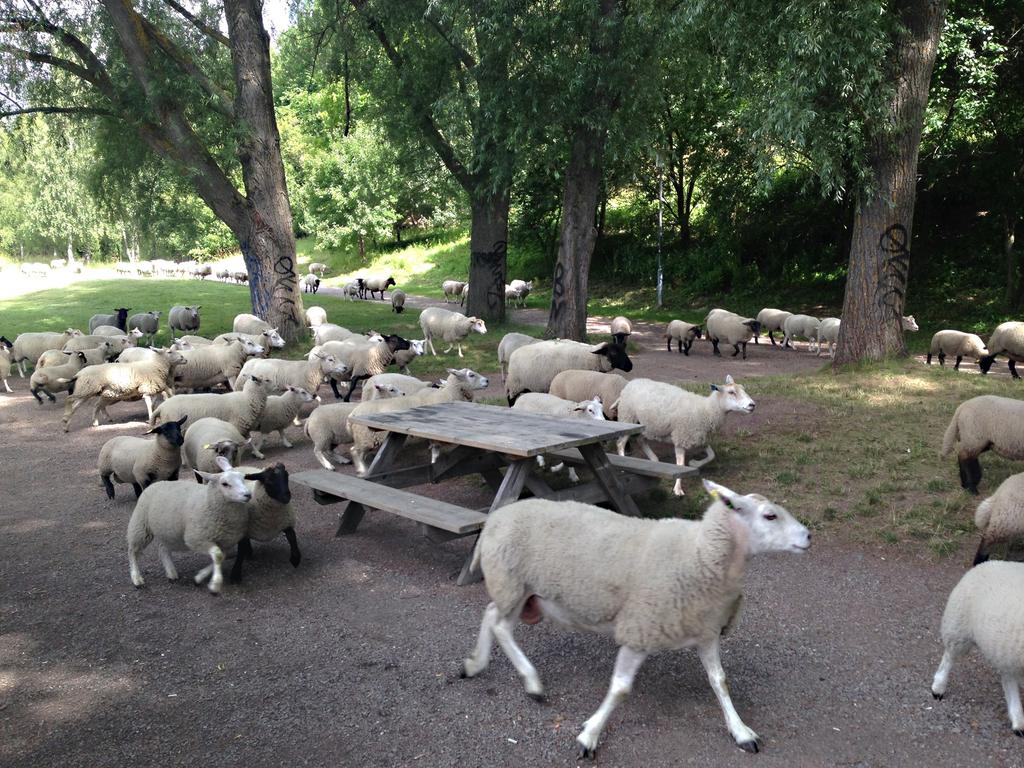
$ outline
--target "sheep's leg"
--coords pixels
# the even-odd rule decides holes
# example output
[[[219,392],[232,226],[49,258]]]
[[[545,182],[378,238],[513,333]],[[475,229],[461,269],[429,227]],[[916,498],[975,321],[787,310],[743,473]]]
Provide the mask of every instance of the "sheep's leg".
[[[961,656],[966,649],[953,645],[946,648],[942,658],[933,678],[933,682],[931,687],[931,691],[934,698],[941,700],[945,693],[947,687],[949,674],[957,658]]]
[[[463,667],[461,673],[462,678],[473,678],[485,669],[489,664],[493,640],[493,629],[498,616],[498,610],[496,604],[491,601],[485,609],[476,645],[471,655],[463,661]]]
[[[264,458],[261,449],[264,441],[264,437],[262,433],[254,431],[250,436],[250,449],[254,457],[260,459]]]
[[[972,565],[978,565],[989,560],[989,546],[984,535],[981,539]]]
[[[634,678],[647,657],[646,653],[634,650],[626,646],[621,646],[618,652],[610,687],[598,710],[584,723],[583,729],[577,737],[580,758],[589,758],[594,756],[599,738],[612,712],[626,697],[631,691]]]
[[[113,500],[115,497],[115,490],[113,485],[110,480],[110,474],[101,475],[101,480],[107,495],[109,499]]]
[[[979,460],[975,457],[966,459],[959,459],[958,463],[959,465],[962,487],[974,495],[978,495],[978,485],[982,478],[982,472]]]
[[[927,355],[926,360],[926,364],[931,366],[932,362],[932,354],[930,351]]]
[[[334,466],[327,457],[325,453],[318,447],[314,447],[313,452],[316,459],[324,468],[330,471],[334,471]]]
[[[538,466],[543,469],[546,465],[543,455],[536,455],[536,462]]]
[[[25,367],[24,360],[19,360],[17,363],[18,370],[21,378],[25,378]]]
[[[716,696],[725,716],[727,727],[739,747],[745,751],[754,753],[759,751],[760,739],[756,733],[744,724],[734,708],[726,683],[726,676],[720,660],[719,641],[717,637],[713,640],[698,647],[699,656],[708,677],[709,682]]]
[[[153,397],[149,394],[144,394],[143,399],[146,405],[147,409],[147,420],[148,422],[152,421],[153,417]]]
[[[713,347],[713,354],[720,357],[721,353],[718,347],[720,341],[716,338],[712,338],[711,340]]]
[[[432,341],[432,336],[428,333],[425,334],[427,344],[430,348],[431,352],[434,356],[437,356],[437,353]]]
[[[658,462],[659,460],[656,454],[650,446],[646,438],[641,435],[637,437],[637,443],[648,460]]]
[[[178,579],[178,573],[170,553],[161,541],[156,541],[159,555],[165,571],[166,578],[173,581]]]
[[[294,527],[290,526],[282,530],[290,546],[290,556],[289,560],[292,565],[297,568],[301,561],[301,553],[298,546],[297,539]]]
[[[342,397],[338,389],[337,382],[333,378],[329,378],[328,380],[332,389],[336,399],[341,399]]]
[[[294,446],[289,441],[286,436],[283,428],[277,431],[281,440],[282,445],[286,448],[291,448]]]
[[[464,356],[461,346],[461,342],[459,342],[458,344],[457,342],[458,356],[461,358],[465,357]]]
[[[1016,361],[1012,359],[1008,361],[1008,369],[1013,379],[1020,379],[1021,377],[1017,372],[1015,367]]]
[[[520,612],[521,608],[512,614],[504,617],[497,617],[493,624],[493,633],[499,645],[523,680],[527,695],[536,700],[542,700],[544,696],[543,689],[539,676],[535,668],[515,641],[512,632],[516,618]]]
[[[63,426],[63,431],[67,432],[69,428],[69,422],[74,413],[85,401],[81,399],[76,399],[69,396],[66,400],[64,413],[62,418]]]
[[[676,466],[686,466],[686,455],[685,450],[677,449],[675,453],[676,457]],[[684,496],[685,492],[683,491],[681,478],[677,478],[674,483],[673,492],[675,496]]]
[[[777,344],[773,336],[773,332],[772,330],[768,330],[767,332],[767,336],[771,343],[773,347],[778,345]]]
[[[1002,676],[1002,684],[1003,688],[1009,715],[1014,733],[1018,736],[1024,737],[1024,708],[1022,708],[1019,685],[1020,681],[1016,675],[1010,674],[1006,674]]]
[[[7,378],[5,378],[7,377],[3,378],[3,382],[5,389],[7,393],[11,393],[13,391],[10,387]]]
[[[617,454],[620,456],[625,456],[628,443],[630,435],[624,435],[616,440]]]
[[[129,541],[128,556],[131,580],[134,586],[138,588],[143,587],[145,583],[138,564],[138,558],[144,548],[143,542]]]
[[[938,359],[940,366],[940,367],[944,367],[946,356],[944,352],[940,352],[938,355]]]
[[[30,387],[30,391],[33,396],[38,402],[39,406],[43,404],[43,400],[39,393],[39,388],[34,387]]]
[[[207,551],[212,560],[212,574],[209,585],[209,591],[215,595],[219,594],[222,588],[223,580],[222,564],[224,559],[224,554],[220,547],[213,543]]]
[[[447,354],[454,348],[455,344],[450,344],[448,348],[444,350],[443,354]]]
[[[242,580],[242,568],[245,558],[252,559],[253,555],[251,540],[246,536],[238,542],[236,554],[232,569],[229,575],[229,580],[233,583],[240,583]]]

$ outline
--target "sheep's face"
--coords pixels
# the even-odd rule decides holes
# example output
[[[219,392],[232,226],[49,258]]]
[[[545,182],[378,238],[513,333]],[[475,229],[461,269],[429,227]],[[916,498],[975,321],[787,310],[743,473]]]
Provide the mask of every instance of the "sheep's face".
[[[243,350],[247,356],[251,357],[256,356],[261,356],[264,351],[262,346],[246,338],[239,337],[238,341],[241,343]]]
[[[315,399],[314,395],[304,388],[288,385],[285,391],[295,393],[300,402],[311,402]]]
[[[187,415],[176,421],[167,422],[149,430],[148,434],[156,434],[163,437],[172,447],[180,447],[184,442],[184,435],[182,427],[188,417]]]
[[[392,352],[410,349],[410,342],[395,334],[390,334],[386,336],[383,336],[381,340],[384,341]]]
[[[489,385],[489,379],[471,369],[465,368],[463,369],[447,369],[448,373],[454,376],[460,381],[468,384],[470,388],[475,390],[484,389]]]
[[[724,403],[724,410],[752,413],[756,404],[741,385],[735,383],[731,375],[727,375],[725,385],[712,385],[713,394],[718,392],[718,396]]]
[[[396,285],[396,282],[393,277],[388,277],[384,285],[386,290],[387,287]]]
[[[245,480],[258,482],[262,484],[268,496],[272,499],[280,503],[286,504],[290,502],[291,498],[288,472],[282,463],[278,463],[257,473],[244,475]]]
[[[251,500],[252,494],[244,482],[244,477],[239,471],[229,470],[218,474],[198,473],[213,484],[222,495],[229,501],[237,503],[245,503]]]
[[[410,350],[414,356],[423,356],[425,349],[425,340],[410,340]]]
[[[611,369],[619,369],[627,372],[631,371],[633,366],[631,361],[627,354],[625,345],[617,342],[605,342],[592,348],[591,352],[606,358]]]
[[[575,415],[596,420],[605,420],[605,418],[602,401],[599,396],[595,396],[592,400],[579,402],[574,410]]]
[[[810,531],[785,509],[758,494],[740,495],[723,486],[705,479],[704,484],[706,491],[736,514],[736,520],[746,528],[749,553],[778,552],[803,553],[810,547],[811,537]]]
[[[321,369],[325,375],[343,375],[349,370],[349,366],[339,360],[333,355],[325,355],[317,354],[316,357],[321,361]]]
[[[485,323],[483,319],[473,317],[469,319],[471,319],[470,332],[476,332],[484,335],[487,331]]]
[[[905,331],[915,332],[919,330],[919,327],[913,315],[908,316],[904,316],[901,318],[902,322],[902,329]]]
[[[374,388],[377,394],[377,398],[382,399],[404,396],[406,393],[401,390],[396,386],[387,384],[374,383]]]
[[[270,347],[275,348],[283,348],[285,345],[285,341],[279,334],[277,328],[273,329],[269,329],[262,332],[263,337],[268,341]]]
[[[185,364],[186,360],[179,350],[173,349],[163,349],[165,350],[160,350],[161,354],[165,356],[168,364],[173,367]]]
[[[690,329],[690,334],[692,339],[698,339],[702,338],[702,334],[703,332],[702,327],[698,325]]]

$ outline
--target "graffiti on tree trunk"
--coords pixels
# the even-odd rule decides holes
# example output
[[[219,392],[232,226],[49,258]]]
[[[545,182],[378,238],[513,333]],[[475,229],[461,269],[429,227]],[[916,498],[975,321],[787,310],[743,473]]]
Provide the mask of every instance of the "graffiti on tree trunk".
[[[294,259],[286,253],[282,252],[271,228],[258,213],[254,212],[253,219],[253,237],[263,240],[264,248],[271,247],[278,254],[273,263],[273,272],[276,277],[271,294],[272,301],[292,316],[295,312],[295,301],[293,297],[297,286],[297,278],[294,268]],[[251,243],[247,240],[240,243],[243,257],[250,274],[250,288],[254,303],[254,309],[258,316],[265,318],[271,307],[260,300],[263,295],[262,284],[266,277],[260,259],[251,257]]]
[[[908,247],[908,233],[906,227],[901,224],[893,224],[884,231],[879,239],[879,248],[883,253],[883,262],[881,268],[879,281],[876,287],[876,298],[879,308],[884,312],[889,312],[898,317],[902,316],[905,289],[909,272],[910,254]]]
[[[488,271],[486,299],[488,312],[493,314],[499,311],[504,302],[505,296],[504,268],[507,245],[507,241],[497,241],[494,245],[492,250],[487,252],[475,251],[471,253],[473,264],[479,264]]]
[[[565,295],[566,291],[565,284],[565,267],[562,261],[558,261],[555,268],[552,286],[552,307],[550,315],[552,322],[557,322],[566,308],[566,304]]]

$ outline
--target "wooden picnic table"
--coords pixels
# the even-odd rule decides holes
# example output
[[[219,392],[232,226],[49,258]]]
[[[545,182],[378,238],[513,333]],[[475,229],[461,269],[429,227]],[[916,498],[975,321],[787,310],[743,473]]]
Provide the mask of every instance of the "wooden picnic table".
[[[525,489],[537,497],[595,503],[610,502],[619,513],[636,516],[640,513],[632,495],[650,489],[662,478],[673,478],[697,472],[693,468],[605,454],[602,443],[642,432],[641,425],[576,418],[558,418],[514,409],[462,402],[421,406],[403,411],[364,414],[349,417],[356,423],[388,433],[363,479],[322,470],[313,470],[293,475],[293,481],[311,487],[320,504],[345,503],[336,535],[353,534],[368,508],[385,510],[417,521],[432,540],[439,542],[462,536],[478,534],[488,512],[519,499]],[[441,481],[469,474],[480,474],[496,493],[489,507],[475,510],[397,489]],[[550,454],[565,462],[589,467],[594,478],[590,481],[557,492],[534,470],[538,455]],[[431,463],[398,467],[397,461],[410,436],[453,446],[440,452]],[[469,556],[457,581],[461,585],[479,579],[472,571]]]

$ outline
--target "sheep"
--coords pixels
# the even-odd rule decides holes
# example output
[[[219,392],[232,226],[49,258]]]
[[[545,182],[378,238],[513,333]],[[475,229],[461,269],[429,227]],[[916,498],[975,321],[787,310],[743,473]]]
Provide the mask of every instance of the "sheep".
[[[247,270],[236,270],[231,273],[232,278],[239,284],[246,284],[249,278]]]
[[[665,337],[668,351],[671,351],[673,341],[677,342],[677,351],[687,356],[695,339],[701,338],[702,334],[702,329],[700,325],[693,324],[677,319],[669,322],[666,330]]]
[[[328,271],[328,266],[324,263],[314,262],[309,265],[309,269],[310,273],[316,273],[322,278],[324,274]]]
[[[954,356],[956,359],[953,370],[959,370],[960,363],[964,357],[972,358],[979,361],[988,356],[989,352],[981,338],[977,335],[954,330],[939,330],[932,338],[926,360],[927,364],[931,364],[933,355],[937,355],[940,366],[944,366],[946,356]]]
[[[602,399],[599,395],[579,402],[543,393],[525,393],[518,398],[513,408],[528,412],[542,414],[558,418],[588,418],[596,420],[605,420]],[[570,482],[575,483],[579,482],[579,478],[574,468],[569,467],[568,476]],[[564,461],[550,468],[552,472],[560,472],[565,466]],[[545,467],[545,460],[543,455],[538,455],[536,459],[538,466]],[[596,374],[602,377],[606,374]]]
[[[548,392],[552,380],[560,372],[566,370],[592,370],[607,372],[615,368],[629,373],[633,366],[624,347],[613,342],[604,342],[594,346],[566,340],[548,340],[525,346],[514,351],[509,359],[508,372],[505,383],[506,396],[510,405],[514,404],[516,398],[523,392]]]
[[[513,302],[525,308],[527,298],[533,287],[532,281],[525,281],[518,279],[514,279],[506,287],[506,300],[511,298]]]
[[[469,282],[463,285],[460,297],[460,306],[465,306],[468,299],[469,293]]]
[[[361,381],[383,372],[392,362],[397,351],[410,349],[410,343],[396,334],[389,334],[379,341],[363,343],[350,339],[344,342],[330,342],[320,347],[315,347],[310,354],[317,354],[320,349],[323,353],[334,354],[348,369],[330,377],[329,381],[336,398],[342,397],[337,387],[338,381],[348,381],[348,388],[344,397],[344,401],[348,401]]]
[[[185,389],[206,389],[221,385],[225,385],[232,390],[236,389],[236,380],[248,359],[252,356],[262,355],[264,350],[260,345],[245,338],[225,344],[214,344],[200,347],[184,353],[185,363],[176,370],[174,377],[175,387]]]
[[[128,325],[129,329],[136,329],[142,332],[147,338],[147,343],[152,344],[155,336],[159,330],[159,318],[162,313],[159,311],[151,311],[132,315],[128,320]]]
[[[940,456],[944,457],[950,454],[958,442],[958,462],[961,486],[973,494],[977,494],[982,472],[978,456],[990,449],[1007,459],[1024,459],[1024,401],[991,395],[983,395],[966,400],[956,410],[944,436]]]
[[[230,470],[218,474],[200,473],[207,482],[203,485],[180,481],[161,481],[152,484],[141,493],[131,516],[126,534],[130,575],[134,587],[145,586],[137,558],[155,537],[167,579],[176,580],[178,575],[169,551],[191,551],[208,554],[213,562],[209,588],[210,593],[219,594],[223,583],[222,564],[225,550],[238,543],[245,534],[248,526],[248,503],[253,496],[241,472]],[[196,575],[196,583],[200,583],[209,572],[205,568]]]
[[[220,334],[212,340],[212,344],[226,344],[240,340],[244,340],[254,343],[260,347],[259,357],[265,357],[269,355],[271,349],[278,349],[286,347],[286,342],[279,334],[276,328],[269,328],[257,334],[231,332]]]
[[[198,331],[201,322],[200,313],[201,306],[183,306],[177,305],[170,308],[168,315],[168,327],[170,330],[171,338],[175,339],[175,330],[187,333]]]
[[[98,426],[100,413],[109,418],[107,407],[113,403],[143,399],[146,404],[151,427],[153,415],[152,397],[159,394],[169,397],[173,394],[172,384],[174,368],[184,363],[183,355],[176,350],[151,348],[156,354],[144,360],[128,363],[108,363],[86,366],[73,376],[62,419],[63,430],[67,433],[72,415],[83,404],[93,398],[98,398],[93,413],[93,426]]]
[[[955,661],[975,646],[1000,676],[1012,730],[1018,736],[1024,737],[1024,711],[1021,704],[1020,685],[1024,668],[1024,613],[1020,609],[1021,595],[1024,591],[1024,562],[992,561],[980,564],[967,572],[950,593],[942,618],[941,631],[944,653],[932,681],[931,690],[934,698],[941,700],[946,692],[949,674]]]
[[[206,346],[214,343],[214,340],[203,336],[191,334],[187,334],[179,337],[172,343],[185,342],[195,346]],[[229,334],[221,334],[221,336],[226,336]]]
[[[760,324],[756,319],[746,318],[723,309],[713,309],[705,319],[705,326],[707,337],[713,344],[713,354],[717,356],[721,354],[718,348],[719,343],[723,342],[734,347],[733,358],[742,352],[742,358],[746,360],[746,345],[751,338],[756,338],[760,332]]]
[[[276,431],[280,437],[282,445],[286,448],[293,447],[287,438],[284,431],[296,418],[304,403],[312,402],[317,399],[315,395],[303,388],[289,385],[285,387],[284,393],[276,396],[269,396],[259,422],[251,437],[254,457],[262,458],[263,435]]]
[[[315,344],[321,345],[329,341],[343,341],[357,334],[350,330],[341,326],[330,323],[324,323],[315,328],[313,332]]]
[[[185,432],[182,452],[184,465],[193,471],[210,472],[218,472],[217,456],[224,456],[234,465],[238,465],[243,451],[252,447],[252,437],[246,439],[231,423],[215,417],[203,417],[191,423]],[[197,475],[197,482],[202,479]]]
[[[987,374],[998,354],[1005,354],[1008,359],[1008,368],[1013,379],[1021,379],[1016,369],[1016,362],[1024,362],[1024,322],[1011,322],[1001,323],[993,332],[988,341],[988,355],[979,360],[979,367],[983,374]]]
[[[461,343],[470,333],[475,332],[482,334],[486,334],[486,325],[483,320],[475,317],[468,317],[460,313],[454,312],[440,308],[430,307],[420,313],[419,324],[428,345],[433,355],[438,356],[432,340],[435,336],[449,343],[449,347],[445,351],[445,355],[457,344],[459,358],[463,357]]]
[[[362,290],[362,279],[355,279],[346,283],[342,288],[342,295],[346,297],[348,300],[352,301],[361,296]]]
[[[405,307],[406,296],[405,292],[399,289],[392,291],[391,302],[393,311],[400,314],[404,311]]]
[[[598,395],[605,404],[604,412],[607,419],[617,419],[617,401],[627,383],[626,379],[619,374],[580,370],[560,371],[552,380],[548,392],[557,397],[572,401],[579,401],[591,399]]]
[[[626,345],[628,338],[632,333],[632,325],[629,319],[623,316],[615,316],[610,323],[610,332],[614,341],[624,346]]]
[[[32,364],[45,352],[52,349],[61,350],[68,341],[74,337],[83,335],[79,329],[69,328],[62,333],[46,332],[31,332],[18,334],[11,347],[11,361],[18,366],[21,378],[25,378],[25,360]]]
[[[381,301],[384,297],[384,293],[388,287],[396,285],[396,282],[392,276],[374,276],[363,279],[363,287],[365,291],[369,292],[371,299],[375,298],[374,293],[379,292]]]
[[[11,361],[11,350],[8,345],[0,343],[0,380],[3,384],[5,391],[10,394],[13,390],[10,387],[8,381],[12,364]],[[1,337],[0,339],[6,340]]]
[[[117,356],[116,361],[121,363],[134,362],[151,358],[159,352],[158,348],[150,347],[141,348],[139,347],[131,347],[124,350]],[[184,341],[184,336],[172,342],[169,348],[179,352],[190,351],[194,349],[191,343]]]
[[[189,272],[192,277],[204,280],[206,276],[211,276],[213,272],[212,266],[208,264],[194,264],[189,271]]]
[[[94,333],[97,326],[113,326],[119,329],[123,332],[127,330],[127,314],[131,308],[122,308],[115,309],[113,314],[95,314],[90,319],[88,325],[90,333]]]
[[[235,316],[232,327],[234,333],[258,334],[271,328],[270,324],[255,315],[246,313],[242,313]]]
[[[468,369],[448,369],[449,376],[440,388],[428,388],[407,396],[375,400],[363,403],[353,410],[352,415],[400,411],[423,405],[463,401],[472,401],[476,390],[487,388],[489,383],[488,379]],[[376,450],[383,442],[386,433],[377,431],[356,423],[350,426],[354,442],[349,454],[359,476],[365,475],[368,467],[365,459],[367,451]],[[432,461],[436,456],[436,449],[432,449]]]
[[[686,466],[687,454],[704,449],[706,455],[704,459],[691,461],[689,465],[698,469],[716,458],[709,442],[711,435],[718,430],[729,412],[753,413],[755,403],[731,376],[726,376],[724,385],[711,385],[711,393],[706,397],[689,392],[673,385],[648,379],[633,379],[623,389],[617,404],[619,421],[643,425],[644,429],[637,442],[649,460],[658,461],[657,456],[647,443],[648,440],[669,441],[674,445],[677,466]],[[618,455],[624,456],[629,439],[628,435],[617,440]],[[684,495],[681,478],[676,478],[673,491],[678,496]]]
[[[426,340],[408,340],[409,345],[409,349],[405,350],[396,350],[393,362],[401,373],[409,374],[409,365],[413,359],[424,354],[425,350]]]
[[[131,335],[137,339],[144,335],[140,332],[133,330],[128,333],[115,326],[105,325],[101,325],[92,330],[91,335],[96,336],[113,336],[115,337]]]
[[[364,382],[363,402],[395,396],[401,396],[413,394],[427,388],[440,386],[436,383],[422,380],[411,376],[398,373],[382,373],[371,377]]]
[[[115,499],[115,490],[112,482],[132,484],[137,499],[144,489],[156,481],[177,480],[181,462],[181,447],[184,441],[182,426],[188,417],[182,417],[179,421],[168,422],[149,430],[146,434],[156,435],[152,440],[131,436],[120,436],[109,439],[101,448],[97,464],[101,481],[109,499]]]
[[[47,366],[37,365],[30,378],[30,391],[40,405],[44,404],[40,392],[44,393],[52,404],[56,402],[55,394],[61,392],[68,392],[71,385],[71,378],[84,367],[103,363],[106,359],[106,351],[104,348],[72,352],[56,352],[64,359],[60,364]]]
[[[769,552],[803,553],[810,547],[811,533],[785,509],[757,494],[742,495],[705,479],[704,486],[714,499],[700,521],[635,519],[579,502],[533,499],[511,503],[490,513],[478,541],[471,564],[482,569],[491,603],[485,609],[476,646],[463,663],[463,677],[474,678],[487,668],[494,637],[523,680],[528,695],[539,700],[545,695],[538,673],[514,640],[512,632],[517,619],[532,625],[547,617],[564,626],[612,635],[619,648],[609,693],[576,738],[581,757],[593,757],[601,734],[615,706],[630,692],[634,676],[649,653],[695,646],[736,745],[747,752],[758,752],[761,737],[743,723],[733,707],[720,658],[720,638],[734,626],[740,609],[747,561],[753,555]]]
[[[325,308],[318,306],[310,306],[305,311],[305,318],[307,326],[311,328],[317,328],[327,322],[327,314]]]
[[[901,327],[903,331],[915,332],[919,331],[919,327],[913,315],[901,316]]]
[[[761,330],[766,332],[772,346],[778,345],[772,334],[777,331],[784,334],[784,324],[787,318],[791,317],[793,313],[783,310],[772,308],[764,308],[757,314],[756,319],[761,325]],[[754,338],[755,345],[759,343],[759,335]],[[782,344],[785,348],[786,343],[784,338]]]
[[[821,319],[818,332],[818,354],[820,354],[822,342],[828,343],[830,357],[834,357],[841,323],[841,319],[834,317],[826,317]]]
[[[306,275],[301,278],[301,282],[304,292],[311,292],[315,294],[318,292],[321,281],[316,275],[311,273]]]
[[[266,404],[268,393],[267,383],[256,377],[250,377],[240,391],[224,394],[198,394],[176,395],[163,402],[154,412],[150,420],[151,425],[176,420],[184,415],[188,415],[192,424],[204,417],[215,417],[231,423],[243,437],[248,437],[251,431],[256,429]]]
[[[328,470],[333,470],[334,466],[327,456],[343,464],[352,463],[349,457],[333,453],[339,445],[352,443],[353,438],[348,422],[348,417],[361,403],[343,402],[316,407],[304,423],[304,432],[313,444],[313,453],[319,463]],[[392,384],[380,383],[368,384],[364,388],[366,394],[374,396],[367,399],[380,399],[403,396],[405,393]],[[381,376],[395,376],[398,374],[384,374]]]
[[[92,349],[106,345],[108,350],[107,355],[111,360],[116,357],[127,348],[135,346],[137,338],[141,335],[136,330],[131,333],[139,335],[114,336],[92,335],[77,336],[69,340],[63,347],[63,351],[71,352]]]
[[[125,351],[120,349],[120,345],[113,344],[109,341],[103,341],[96,345],[85,349],[67,350],[48,350],[39,357],[34,366],[37,371],[42,368],[62,365],[68,362],[68,355],[78,351],[87,353],[88,364],[98,364],[117,357]],[[127,349],[135,349],[133,346]]]
[[[454,280],[446,280],[442,282],[442,287],[445,303],[449,303],[449,299],[457,303],[466,284],[465,282]]]
[[[511,332],[505,334],[499,343],[497,350],[497,356],[499,364],[501,381],[504,384],[506,380],[509,361],[513,352],[521,347],[537,343],[542,340],[522,333]]]
[[[795,314],[786,319],[783,326],[784,335],[783,346],[791,346],[790,342],[797,336],[801,336],[807,339],[809,343],[809,349],[816,343],[818,348],[812,351],[820,354],[820,341],[816,341],[819,334],[820,322],[818,318],[809,315]]]
[[[308,360],[252,359],[246,361],[238,375],[235,384],[235,389],[239,388],[247,378],[256,377],[267,381],[272,389],[283,391],[290,386],[305,389],[315,396],[326,376],[342,376],[351,369],[334,355],[327,353],[313,353]]]
[[[993,494],[978,505],[975,514],[975,525],[981,532],[981,540],[974,561],[974,566],[987,561],[990,549],[996,545],[1024,538],[1024,473],[1011,476],[1004,480]]]

